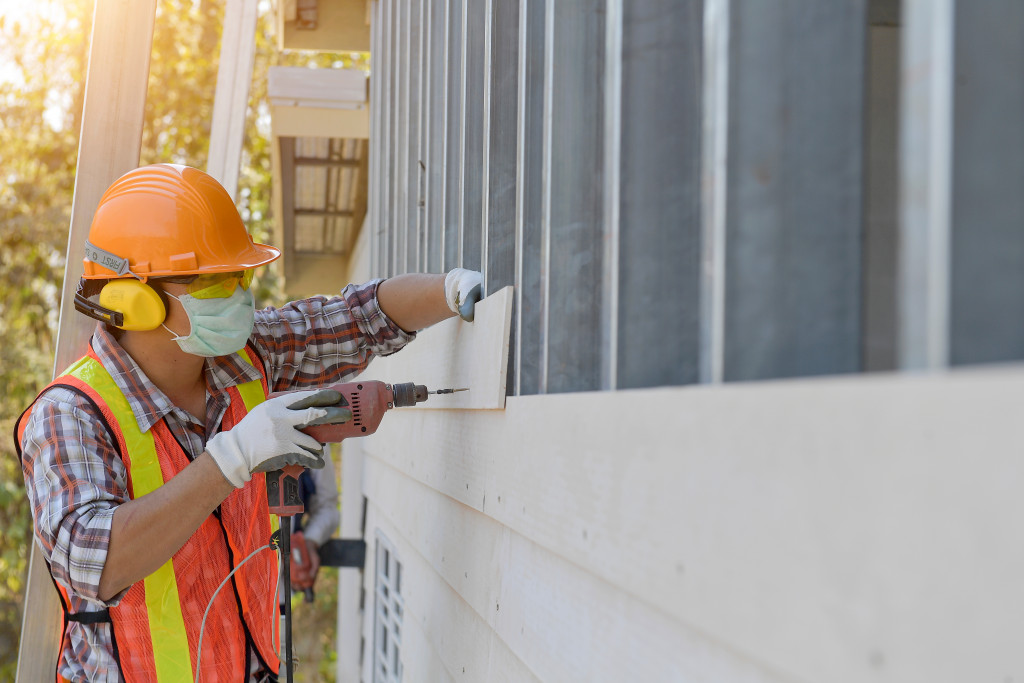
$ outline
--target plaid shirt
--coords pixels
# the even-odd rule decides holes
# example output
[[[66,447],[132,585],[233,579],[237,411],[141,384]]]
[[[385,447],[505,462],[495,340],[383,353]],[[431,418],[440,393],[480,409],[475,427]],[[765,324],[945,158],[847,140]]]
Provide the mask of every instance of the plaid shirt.
[[[53,578],[69,590],[72,612],[94,611],[118,604],[127,589],[105,603],[98,598],[99,581],[105,563],[114,509],[128,499],[126,470],[104,425],[91,405],[74,392],[56,386],[37,398],[22,439],[24,477],[34,516],[36,537],[50,565]],[[336,298],[315,297],[256,312],[252,341],[264,361],[271,391],[311,388],[347,379],[363,370],[373,355],[387,355],[400,349],[415,336],[405,332],[383,314],[376,299],[377,280],[361,286],[349,286]],[[126,397],[143,433],[162,419],[192,459],[205,450],[206,436],[216,434],[228,405],[227,387],[259,379],[259,371],[235,355],[208,359],[204,365],[208,388],[206,425],[199,424],[188,412],[176,406],[155,386],[101,324],[92,338],[91,346]],[[110,625],[70,622],[58,670],[65,679],[116,682],[122,680],[113,656]]]

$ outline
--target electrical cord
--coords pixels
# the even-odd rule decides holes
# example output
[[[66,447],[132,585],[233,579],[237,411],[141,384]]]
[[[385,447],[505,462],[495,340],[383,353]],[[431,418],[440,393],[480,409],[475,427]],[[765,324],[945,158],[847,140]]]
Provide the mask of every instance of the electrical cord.
[[[272,543],[268,544],[254,550],[243,560],[235,567],[231,571],[214,592],[205,611],[201,626],[197,650],[196,670],[195,683],[198,683],[201,673],[201,668],[202,644],[205,628],[206,621],[211,607],[219,592],[235,573],[247,562],[260,552],[269,549],[273,550],[275,549]],[[272,602],[276,608],[278,601],[276,597]],[[278,584],[280,581],[280,574],[278,577]],[[275,597],[277,592],[275,589]]]

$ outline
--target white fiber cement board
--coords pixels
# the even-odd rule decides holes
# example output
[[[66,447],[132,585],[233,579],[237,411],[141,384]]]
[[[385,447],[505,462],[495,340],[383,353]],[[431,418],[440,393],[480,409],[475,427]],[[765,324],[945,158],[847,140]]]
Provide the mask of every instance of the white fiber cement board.
[[[503,409],[505,401],[513,289],[510,285],[490,295],[476,305],[474,322],[468,324],[455,316],[419,332],[416,339],[398,353],[374,359],[359,378],[380,380],[392,383],[412,382],[426,385],[430,390],[468,387],[469,391],[446,395],[436,395],[414,409]]]
[[[921,376],[881,375],[682,388],[509,398],[504,412],[398,410],[377,434],[363,440],[368,455],[458,503],[480,512],[537,545],[688,626],[772,669],[806,680],[955,681],[1024,674],[1024,659],[1013,635],[1024,632],[1024,587],[1018,580],[1024,549],[1015,541],[1024,506],[1016,485],[1024,476],[1019,447],[1024,438],[1018,407],[1024,403],[1024,369],[1013,366]],[[480,587],[459,588],[471,600]],[[444,541],[447,531],[427,536]]]

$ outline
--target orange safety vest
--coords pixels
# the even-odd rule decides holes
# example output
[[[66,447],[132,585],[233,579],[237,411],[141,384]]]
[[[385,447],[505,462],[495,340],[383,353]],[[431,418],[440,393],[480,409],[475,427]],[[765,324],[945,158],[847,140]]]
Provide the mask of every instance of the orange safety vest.
[[[100,613],[71,614],[66,588],[57,584],[64,612],[64,639],[69,621],[112,623],[114,654],[126,683],[194,680],[201,624],[210,605],[202,638],[201,681],[244,681],[248,679],[247,658],[251,643],[264,669],[276,673],[280,665],[273,644],[278,639],[277,562],[275,552],[264,548],[278,525],[269,513],[264,474],[257,472],[246,486],[231,493],[173,556],[153,574],[132,585],[119,604]],[[129,494],[132,500],[154,491],[191,463],[163,419],[146,432],[141,432],[126,398],[90,347],[89,352],[47,387],[65,386],[93,400],[105,420],[127,470]],[[222,430],[229,430],[269,394],[265,370],[254,350],[246,346],[238,355],[260,370],[261,379],[229,388],[230,403],[222,422]],[[256,550],[256,554],[242,565],[214,598],[213,594],[234,568]],[[20,417],[17,431],[19,456],[25,420],[32,406]]]

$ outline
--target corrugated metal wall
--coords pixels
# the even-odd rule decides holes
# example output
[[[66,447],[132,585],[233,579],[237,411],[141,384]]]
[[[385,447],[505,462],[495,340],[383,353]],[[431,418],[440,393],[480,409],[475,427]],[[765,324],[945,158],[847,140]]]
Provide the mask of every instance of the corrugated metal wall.
[[[992,0],[980,14],[953,0],[867,0],[806,3],[772,0],[377,0],[372,22],[371,269],[376,276],[464,267],[482,269],[488,292],[513,283],[517,293],[509,387],[516,394],[615,389],[924,367],[1024,358],[1024,323],[1006,314],[1024,298],[1024,231],[1022,218],[1024,89],[1006,70],[1018,67],[1024,27],[1020,3]]]

